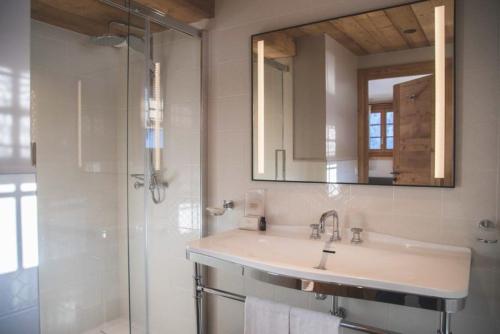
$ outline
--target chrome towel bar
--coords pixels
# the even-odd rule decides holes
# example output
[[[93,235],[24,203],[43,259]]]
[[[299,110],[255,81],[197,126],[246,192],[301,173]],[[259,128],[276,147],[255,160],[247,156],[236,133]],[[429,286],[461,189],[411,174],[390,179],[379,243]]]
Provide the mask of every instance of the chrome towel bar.
[[[341,327],[350,329],[370,334],[399,334],[398,332],[390,331],[370,326],[360,324],[352,322],[346,320],[342,320],[340,324]],[[246,296],[214,288],[207,287],[199,284],[196,288],[198,293],[206,293],[217,296],[241,302],[245,302]]]

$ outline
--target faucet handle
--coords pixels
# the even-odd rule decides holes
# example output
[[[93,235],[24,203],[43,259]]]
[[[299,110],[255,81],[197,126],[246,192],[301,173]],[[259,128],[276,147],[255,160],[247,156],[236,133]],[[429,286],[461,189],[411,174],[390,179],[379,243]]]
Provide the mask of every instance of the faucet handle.
[[[312,239],[316,240],[321,238],[319,231],[319,224],[310,224],[311,230],[310,240],[311,239]]]
[[[353,234],[351,241],[351,243],[357,244],[362,243],[363,240],[361,238],[361,232],[364,230],[361,228],[351,228],[351,230]]]

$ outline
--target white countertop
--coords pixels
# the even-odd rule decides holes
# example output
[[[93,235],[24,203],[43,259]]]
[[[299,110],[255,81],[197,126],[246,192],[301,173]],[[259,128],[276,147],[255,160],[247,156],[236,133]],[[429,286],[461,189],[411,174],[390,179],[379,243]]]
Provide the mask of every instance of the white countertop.
[[[355,246],[349,242],[350,238],[345,231],[343,241],[332,243],[329,249],[335,250],[336,254],[329,254],[325,270],[314,269],[319,264],[325,244],[324,240],[311,240],[307,230],[294,228],[272,228],[266,232],[232,230],[190,242],[186,251],[216,258],[256,269],[298,278],[356,286],[450,299],[467,297],[468,292],[471,257],[471,251],[467,248],[439,245],[398,238],[380,234],[363,232],[364,243]]]

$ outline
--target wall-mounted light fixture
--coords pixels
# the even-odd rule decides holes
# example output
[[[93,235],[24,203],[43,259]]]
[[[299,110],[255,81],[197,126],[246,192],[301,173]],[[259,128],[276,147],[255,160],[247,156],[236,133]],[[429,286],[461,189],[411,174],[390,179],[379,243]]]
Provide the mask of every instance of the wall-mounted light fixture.
[[[82,168],[83,164],[82,151],[82,100],[82,80],[78,80],[77,85],[77,133],[78,153],[77,151],[78,157],[77,156],[78,161],[78,168]]]
[[[263,40],[257,41],[257,76],[258,80],[257,85],[257,150],[257,155],[258,173],[263,175],[265,168],[265,161],[264,163],[265,156],[264,147],[265,149],[264,138],[265,134],[264,130],[265,124],[264,116],[265,118],[264,89],[264,73],[264,49],[265,45]]]
[[[161,150],[163,146],[162,139],[162,129],[161,124],[163,117],[163,107],[161,97],[160,75],[161,71],[159,62],[154,62],[154,76],[153,99],[153,103],[152,110],[154,110],[152,117],[154,129],[154,163],[153,161],[154,170],[157,172],[161,171]]]
[[[435,117],[434,170],[434,178],[444,178],[445,171],[445,87],[445,6],[438,6],[434,8],[435,20]]]

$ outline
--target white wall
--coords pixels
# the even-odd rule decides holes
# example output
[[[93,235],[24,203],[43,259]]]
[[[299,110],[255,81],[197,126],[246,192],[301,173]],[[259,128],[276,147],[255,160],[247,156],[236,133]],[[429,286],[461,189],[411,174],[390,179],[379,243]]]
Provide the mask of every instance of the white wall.
[[[306,36],[296,39],[296,54],[293,58],[293,133],[293,152],[289,152],[293,155],[294,160],[325,161],[325,130],[327,103],[327,99],[325,95],[326,82],[326,44],[324,35],[318,35],[314,36]]]
[[[487,333],[491,334],[500,332],[499,308],[500,304],[500,255],[499,246],[478,244],[475,240],[478,220],[487,218],[498,221],[499,198],[498,191],[500,147],[499,82],[499,2],[492,0],[469,1],[463,0],[457,2],[457,109],[457,187],[453,189],[439,189],[400,187],[353,186],[256,182],[251,181],[251,156],[250,35],[284,27],[402,3],[395,0],[352,1],[328,0],[270,0],[264,1],[216,0],[216,16],[211,27],[209,110],[209,205],[220,205],[223,199],[235,199],[236,209],[217,219],[211,218],[208,224],[211,233],[234,228],[243,214],[242,204],[247,188],[267,188],[267,216],[270,224],[284,224],[303,225],[317,222],[322,212],[334,208],[341,212],[341,222],[346,223],[346,214],[349,209],[358,209],[367,219],[366,229],[416,239],[471,247],[474,251],[470,293],[466,310],[453,317],[453,334]],[[350,319],[410,334],[435,333],[437,326],[437,316],[435,312],[353,300],[343,300]],[[216,271],[211,274],[211,282],[226,289],[326,311],[330,303],[316,301],[312,296],[273,287]],[[243,306],[236,302],[210,298],[209,319],[211,334],[242,333]]]
[[[357,57],[339,43],[327,35],[325,35],[325,60],[326,68],[325,72],[326,80],[326,155],[328,161],[348,160],[356,162],[358,157],[357,148]],[[344,182],[356,182],[356,177],[344,179],[338,178]]]
[[[369,177],[379,177],[392,178],[392,174],[390,174],[393,170],[393,162],[392,158],[373,158],[369,160]]]

